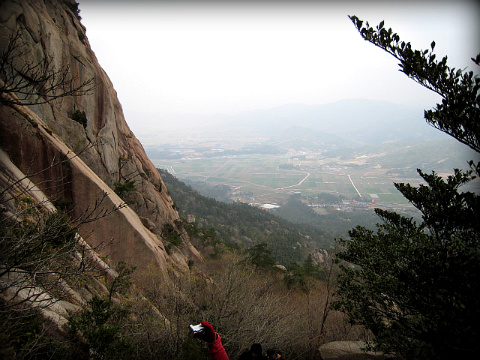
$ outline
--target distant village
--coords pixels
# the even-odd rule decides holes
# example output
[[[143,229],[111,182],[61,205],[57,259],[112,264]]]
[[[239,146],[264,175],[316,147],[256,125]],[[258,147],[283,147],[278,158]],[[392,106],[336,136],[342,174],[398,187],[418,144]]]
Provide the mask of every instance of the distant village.
[[[376,208],[393,211],[401,213],[408,213],[415,209],[412,205],[404,204],[390,203],[386,204],[378,203],[374,200],[370,202],[361,201],[351,200],[342,200],[337,203],[306,202],[307,205],[312,208],[320,215],[326,214],[330,211],[352,212],[367,211],[374,211]],[[281,207],[281,205],[277,203],[264,203],[256,201],[254,197],[246,198],[236,197],[235,200],[240,201],[267,211],[275,210]]]
[[[331,172],[347,176],[346,172],[350,169],[365,166],[368,162],[369,157],[365,155],[357,155],[350,159],[330,158],[325,158],[321,151],[305,151],[291,150],[281,156],[289,158],[288,163],[280,164],[278,169],[285,170],[293,170],[309,172]],[[369,194],[369,199],[362,198],[352,180],[352,185],[359,194],[359,198],[343,199],[339,198],[334,201],[325,201],[310,197],[302,197],[302,201],[320,215],[326,214],[333,211],[349,212],[366,211],[372,211],[377,208],[405,213],[411,212],[414,208],[411,204],[390,202],[383,203],[379,201],[379,196],[375,194]],[[169,148],[166,158],[171,160],[186,161],[199,160],[217,157],[231,159],[249,157],[248,151],[238,149],[234,150],[217,143],[212,143],[192,148],[185,147]],[[251,192],[245,192],[239,187],[232,187],[230,193],[225,197],[234,202],[240,202],[269,211],[274,211],[283,205],[276,202],[270,202],[256,198]],[[165,165],[166,170],[173,175],[178,176],[171,165]],[[146,149],[153,159],[156,155],[154,149]],[[290,194],[300,193],[293,190]]]
[[[384,209],[391,208],[391,206],[384,204],[377,204],[377,202],[373,200],[372,202],[362,202],[354,200],[342,200],[337,203],[320,203],[310,202],[306,204],[314,209],[318,209],[333,208],[334,210],[347,212],[358,211],[363,211],[372,210],[376,208],[382,208]],[[252,206],[258,207],[265,210],[271,210],[276,209],[282,207],[277,203],[267,203],[259,202],[253,197],[234,196],[232,199],[234,201],[238,201],[246,203]]]

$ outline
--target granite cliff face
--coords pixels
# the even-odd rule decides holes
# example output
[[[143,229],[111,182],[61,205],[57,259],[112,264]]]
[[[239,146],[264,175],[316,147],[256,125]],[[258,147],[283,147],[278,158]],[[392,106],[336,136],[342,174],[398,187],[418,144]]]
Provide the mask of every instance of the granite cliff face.
[[[54,98],[40,86],[35,88],[22,100],[15,102],[19,94],[3,92],[0,108],[0,147],[17,170],[8,169],[5,161],[2,165],[2,172],[19,177],[28,176],[53,204],[65,204],[74,218],[101,217],[95,221],[83,221],[78,232],[91,246],[101,249],[99,255],[107,256],[113,262],[124,261],[142,270],[150,266],[157,266],[167,280],[167,269],[186,268],[189,261],[201,261],[201,256],[191,244],[177,212],[160,176],[146,155],[142,146],[128,126],[112,83],[99,64],[89,44],[74,1],[24,0],[7,0],[0,3],[0,49],[4,51],[16,36],[16,49],[20,55],[14,60],[20,64],[39,64],[48,59],[49,69],[68,69],[68,77],[73,85],[91,81],[92,87],[84,94]],[[181,240],[181,245],[166,253],[171,233]],[[98,216],[116,207],[122,207],[106,217]],[[130,186],[122,193],[120,189],[126,185]]]

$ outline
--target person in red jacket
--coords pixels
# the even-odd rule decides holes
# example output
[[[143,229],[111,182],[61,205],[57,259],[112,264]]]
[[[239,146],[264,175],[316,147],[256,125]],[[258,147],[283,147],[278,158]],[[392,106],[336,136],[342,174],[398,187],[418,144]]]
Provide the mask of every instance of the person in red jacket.
[[[199,338],[207,342],[207,345],[209,349],[210,356],[212,360],[230,360],[222,344],[220,334],[216,333],[212,325],[205,321],[201,321],[202,331],[194,333],[194,337]]]

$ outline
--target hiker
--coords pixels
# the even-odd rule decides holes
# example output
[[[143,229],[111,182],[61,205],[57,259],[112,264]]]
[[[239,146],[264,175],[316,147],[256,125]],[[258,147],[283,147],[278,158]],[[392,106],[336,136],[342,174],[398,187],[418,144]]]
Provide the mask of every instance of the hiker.
[[[194,334],[194,337],[198,338],[206,342],[209,349],[210,356],[212,360],[230,360],[222,344],[220,334],[216,333],[212,325],[205,321],[201,321],[201,326],[202,324],[203,329],[202,331]]]
[[[255,343],[250,348],[250,349],[245,350],[241,355],[238,360],[266,360],[266,359],[263,355],[262,348],[261,344]]]
[[[276,348],[272,348],[274,349],[268,349],[267,352],[267,358],[268,360],[277,359],[283,359],[282,354],[280,350]]]
[[[206,342],[209,349],[209,353],[212,360],[230,360],[221,341],[221,337],[214,329],[212,325],[205,321],[201,321],[201,331],[194,332],[193,336],[202,340]],[[262,353],[262,348],[261,344],[256,343],[251,346],[251,348],[243,352],[239,359],[240,360],[268,360]],[[273,349],[275,350],[274,355],[278,357],[273,357],[267,358],[269,359],[281,359],[281,352],[277,349]]]

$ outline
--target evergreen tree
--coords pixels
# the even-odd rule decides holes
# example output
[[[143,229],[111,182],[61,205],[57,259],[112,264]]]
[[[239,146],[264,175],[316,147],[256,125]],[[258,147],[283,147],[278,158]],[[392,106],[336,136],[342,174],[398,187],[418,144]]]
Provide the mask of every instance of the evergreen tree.
[[[275,261],[266,243],[260,243],[247,250],[247,258],[249,262],[256,266],[260,268],[264,268],[268,269],[275,265]]]
[[[374,232],[359,226],[349,232],[350,239],[340,239],[343,249],[338,255],[338,260],[343,260],[335,308],[346,312],[351,323],[364,325],[377,336],[370,347],[387,352],[400,354],[408,359],[470,358],[480,350],[480,300],[475,291],[480,286],[479,196],[471,192],[461,192],[461,187],[476,178],[480,171],[480,164],[470,160],[470,170],[464,171],[455,169],[454,174],[445,179],[435,173],[429,174],[417,170],[427,185],[394,184],[397,188],[422,214],[422,221],[418,223],[394,212],[379,210],[375,211],[383,221]],[[431,45],[431,50],[414,50],[390,29],[385,29],[383,20],[375,29],[352,15],[350,18],[364,39],[388,52],[400,61],[401,71],[418,83],[442,96],[442,102],[433,110],[424,111],[428,123],[479,152],[480,78],[472,73],[450,68],[447,64],[447,56],[438,62],[434,53],[435,41]],[[480,54],[473,61],[479,66]]]
[[[319,273],[319,268],[314,262],[312,254],[309,254],[305,260],[303,266],[304,271],[307,276],[316,277],[318,277]]]

